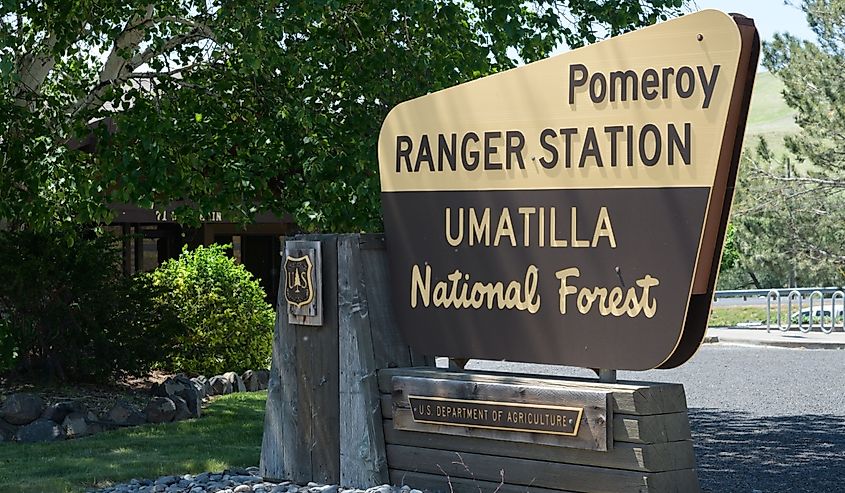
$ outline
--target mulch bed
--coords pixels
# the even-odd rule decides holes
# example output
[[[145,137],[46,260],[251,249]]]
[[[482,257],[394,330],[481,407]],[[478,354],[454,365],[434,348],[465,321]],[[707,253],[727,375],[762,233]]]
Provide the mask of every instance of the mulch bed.
[[[131,404],[142,410],[150,399],[150,389],[153,383],[161,383],[169,374],[153,373],[143,378],[133,378],[112,384],[70,384],[52,385],[11,378],[0,378],[0,397],[20,392],[37,394],[45,400],[48,406],[55,403],[65,401],[79,401],[89,410],[100,416],[113,407],[116,402],[123,401]]]

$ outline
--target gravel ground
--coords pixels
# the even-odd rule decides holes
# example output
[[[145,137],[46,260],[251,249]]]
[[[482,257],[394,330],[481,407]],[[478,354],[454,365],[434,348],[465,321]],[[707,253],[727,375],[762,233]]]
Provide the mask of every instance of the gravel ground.
[[[94,490],[88,493],[423,493],[407,486],[399,487],[384,485],[365,490],[345,488],[340,488],[336,485],[329,485],[314,483],[299,485],[287,481],[279,483],[265,482],[258,474],[258,468],[252,467],[246,469],[230,470],[217,473],[202,473],[197,475],[165,476],[154,479],[134,479],[129,482],[102,489]]]
[[[813,350],[717,345],[705,345],[691,361],[677,369],[642,372],[619,372],[619,379],[683,383],[686,390],[701,483],[704,491],[712,493],[742,492],[747,493],[772,493],[791,492],[824,493],[845,492],[845,387],[845,350]],[[591,376],[592,372],[572,368],[479,361],[472,361],[467,368],[577,376]]]

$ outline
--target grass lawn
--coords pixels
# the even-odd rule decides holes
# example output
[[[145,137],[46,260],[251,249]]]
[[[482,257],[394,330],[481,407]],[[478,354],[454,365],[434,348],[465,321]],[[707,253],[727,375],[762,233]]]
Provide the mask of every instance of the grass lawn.
[[[708,323],[709,327],[724,327],[735,326],[740,323],[751,322],[765,322],[766,318],[766,307],[750,306],[741,306],[739,307],[717,307],[712,309]],[[782,316],[786,316],[785,309]]]
[[[134,478],[154,478],[164,475],[219,471],[231,467],[258,466],[262,437],[266,391],[222,396],[212,402],[201,419],[158,425],[148,425],[97,434],[90,437],[46,444],[0,444],[0,491],[46,493],[79,492],[96,487],[105,487]]]
[[[713,327],[726,327],[735,326],[742,323],[753,322],[766,324],[766,320],[767,310],[766,306],[736,306],[734,307],[716,307],[711,310],[708,326]],[[786,302],[782,302],[781,313],[781,322],[784,326],[788,323],[789,313]],[[773,326],[777,324],[777,314],[776,303],[773,303],[772,322]],[[798,309],[797,304],[793,306],[793,314]],[[805,302],[804,309],[809,306]]]

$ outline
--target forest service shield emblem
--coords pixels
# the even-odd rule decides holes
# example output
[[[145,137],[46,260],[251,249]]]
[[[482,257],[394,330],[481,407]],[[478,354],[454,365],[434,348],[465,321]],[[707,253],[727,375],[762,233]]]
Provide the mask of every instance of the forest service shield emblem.
[[[285,273],[286,277],[285,286],[285,297],[288,303],[299,308],[300,307],[310,304],[314,298],[313,267],[311,260],[308,256],[296,257],[287,256],[285,262]]]

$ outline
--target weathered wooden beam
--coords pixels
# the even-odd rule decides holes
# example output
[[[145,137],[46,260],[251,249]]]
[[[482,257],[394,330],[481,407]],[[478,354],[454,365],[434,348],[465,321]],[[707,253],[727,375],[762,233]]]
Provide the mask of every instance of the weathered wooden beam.
[[[639,416],[614,413],[612,429],[614,442],[620,442],[644,444],[652,444],[688,440],[692,439],[688,416],[686,412],[673,413]],[[385,419],[392,419],[394,414],[392,394],[381,394],[381,406],[382,414]]]
[[[265,421],[265,438],[262,448],[262,474],[269,478],[302,482],[317,481],[336,484],[340,478],[339,443],[339,371],[337,294],[337,235],[307,235],[298,239],[321,241],[324,258],[322,273],[323,279],[333,279],[324,285],[323,300],[328,309],[324,314],[323,326],[317,327],[289,324],[286,308],[277,310],[277,328],[274,343],[273,375],[278,377],[278,390],[268,393],[267,417]],[[284,297],[281,285],[280,298]]]
[[[387,445],[387,456],[391,468],[409,471],[492,482],[502,481],[507,484],[553,489],[564,488],[575,491],[596,493],[695,493],[700,491],[695,471],[691,469],[650,473],[580,465],[556,463],[509,457],[392,445]]]
[[[272,346],[272,357],[268,388],[268,394],[265,411],[264,428],[259,468],[261,476],[269,480],[283,480],[286,476],[284,469],[284,452],[283,415],[284,411],[281,378],[282,350],[282,322],[281,317],[277,316],[275,324]],[[277,313],[284,313],[284,290],[283,277],[280,277],[279,287],[277,297]]]
[[[430,378],[452,379],[475,382],[502,383],[521,385],[546,385],[554,387],[602,390],[612,390],[611,399],[614,413],[641,415],[673,413],[687,411],[686,401],[683,386],[679,384],[622,381],[612,384],[605,384],[594,380],[557,377],[531,377],[506,373],[484,373],[473,371],[452,371],[441,369],[415,368],[398,368],[379,370],[379,389],[381,393],[392,393],[392,377],[397,376],[408,376]]]
[[[340,440],[340,481],[342,485],[364,489],[383,484],[388,480],[387,462],[385,454],[382,419],[376,374],[376,367],[369,311],[370,305],[365,285],[358,236],[345,235],[338,238],[338,292],[340,379]]]
[[[489,454],[494,451],[497,456],[502,456],[560,463],[566,463],[635,471],[654,472],[695,468],[695,459],[692,445],[690,440],[653,444],[616,443],[611,451],[598,453],[593,451],[563,448],[552,446],[489,439],[470,436],[456,437],[438,434],[397,430],[393,421],[387,419],[384,423],[385,441],[389,444],[462,452]]]
[[[568,491],[533,487],[527,488],[525,486],[505,484],[501,482],[484,481],[454,477],[447,477],[441,474],[430,474],[391,469],[390,474],[391,484],[408,486],[423,491],[435,493],[555,493],[575,493]]]
[[[615,414],[613,424],[614,440],[618,442],[625,442],[647,444],[671,442],[685,440],[691,440],[691,429],[687,412],[648,415],[643,416]]]
[[[322,327],[316,327],[300,325],[295,326],[300,348],[308,352],[300,355],[300,361],[303,371],[300,376],[305,385],[300,387],[300,392],[305,391],[297,397],[312,405],[301,410],[300,415],[310,431],[310,441],[307,449],[311,459],[312,471],[309,481],[332,484],[340,480],[339,425],[340,420],[339,403],[339,351],[338,328],[338,276],[337,251],[338,235],[314,235],[303,238],[310,240],[315,239],[321,241],[324,259],[329,259],[323,262],[323,279],[330,280],[322,284],[325,307],[333,307],[324,311]]]

